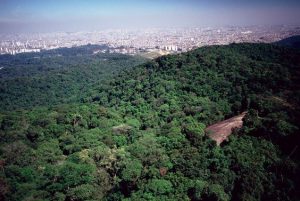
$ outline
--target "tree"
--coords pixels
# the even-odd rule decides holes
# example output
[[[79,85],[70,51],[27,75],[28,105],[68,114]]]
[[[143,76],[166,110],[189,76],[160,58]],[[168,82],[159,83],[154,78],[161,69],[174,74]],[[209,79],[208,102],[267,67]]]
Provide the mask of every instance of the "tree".
[[[121,175],[122,180],[127,181],[136,182],[137,180],[141,175],[143,166],[139,160],[133,159],[128,160],[124,161],[125,165],[124,169],[122,170]]]
[[[150,181],[146,186],[147,191],[152,193],[154,195],[161,195],[168,194],[173,192],[173,187],[171,182],[167,180],[161,179],[152,179],[154,180],[150,180]]]
[[[194,120],[194,118],[190,116],[189,116],[185,118],[182,128],[184,133],[186,134],[187,139],[189,139],[192,144],[196,145],[196,146],[201,144],[202,138],[203,138],[205,134],[204,129],[205,129],[205,125]]]

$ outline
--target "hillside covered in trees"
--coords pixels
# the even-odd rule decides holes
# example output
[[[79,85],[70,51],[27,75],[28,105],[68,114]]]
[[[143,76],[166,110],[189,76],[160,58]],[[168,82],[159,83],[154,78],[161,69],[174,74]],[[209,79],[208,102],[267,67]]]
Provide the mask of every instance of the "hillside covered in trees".
[[[86,92],[95,85],[98,85],[110,79],[111,76],[119,71],[145,62],[145,59],[135,56],[130,56],[118,54],[107,53],[107,47],[98,45],[87,45],[83,46],[70,48],[65,48],[43,51],[39,53],[31,53],[12,55],[1,55],[0,58],[0,89],[0,110],[7,110],[23,108],[31,108],[37,106],[41,106],[54,105],[66,103],[79,102]]]
[[[133,65],[107,77],[106,81],[94,82],[87,91],[84,87],[79,90],[84,92],[80,99],[75,98],[68,101],[50,101],[45,104],[31,104],[35,99],[35,92],[30,93],[25,105],[15,94],[3,93],[14,89],[8,78],[1,80],[1,107],[9,106],[10,110],[3,110],[0,115],[0,200],[94,200],[115,201],[122,200],[131,201],[190,200],[194,201],[261,200],[267,201],[300,200],[299,146],[300,92],[300,54],[298,50],[267,44],[233,44],[226,46],[203,47],[183,54],[164,56],[137,66]],[[205,134],[205,127],[238,114],[247,111],[242,128],[234,131],[227,141],[218,146]],[[78,82],[82,83],[86,77],[85,70],[95,75],[94,71],[99,73],[98,65],[85,65],[83,61]],[[60,85],[73,88],[74,83],[61,80]],[[26,83],[31,77],[22,76],[22,82]],[[56,88],[49,87],[48,92],[56,93]],[[59,75],[53,74],[53,80],[59,80]],[[77,97],[77,86],[71,95]],[[17,79],[13,78],[12,83],[18,83]],[[26,110],[27,104],[33,107]],[[81,59],[71,58],[75,62]],[[38,81],[34,86],[40,86]],[[22,91],[29,85],[24,85]],[[135,59],[133,64],[138,64]]]
[[[296,36],[289,37],[284,39],[274,43],[276,44],[276,45],[288,47],[298,49],[300,48],[300,35],[296,35]]]

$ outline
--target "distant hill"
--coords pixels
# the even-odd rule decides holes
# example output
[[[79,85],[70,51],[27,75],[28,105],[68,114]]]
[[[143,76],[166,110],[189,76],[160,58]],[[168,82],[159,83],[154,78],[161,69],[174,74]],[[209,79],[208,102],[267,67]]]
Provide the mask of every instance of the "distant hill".
[[[0,55],[0,110],[7,110],[25,108],[30,108],[36,106],[46,106],[74,102],[79,102],[83,93],[87,91],[93,86],[103,82],[117,72],[145,62],[147,59],[137,56],[133,56],[118,54],[105,53],[107,47],[98,45],[87,45],[83,46],[70,48],[62,48],[44,51],[37,53],[26,53],[14,55]]]
[[[290,47],[299,49],[300,47],[300,35],[296,35],[296,36],[289,37],[284,39],[277,42],[274,43],[281,46],[283,46]]]

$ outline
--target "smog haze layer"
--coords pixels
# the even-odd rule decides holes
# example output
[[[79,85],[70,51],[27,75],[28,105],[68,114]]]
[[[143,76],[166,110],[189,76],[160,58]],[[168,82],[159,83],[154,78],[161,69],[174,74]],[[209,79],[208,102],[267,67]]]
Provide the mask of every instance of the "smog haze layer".
[[[179,0],[112,0],[114,1],[92,0],[87,1],[79,0],[51,0],[46,1],[30,0],[0,0],[0,32],[5,33],[20,33],[43,32],[70,31],[90,31],[108,29],[116,29],[176,27],[222,26],[275,25],[281,24],[294,25],[300,24],[300,2],[295,0],[256,0],[252,1],[240,0],[206,0],[202,1],[190,0],[183,1]]]

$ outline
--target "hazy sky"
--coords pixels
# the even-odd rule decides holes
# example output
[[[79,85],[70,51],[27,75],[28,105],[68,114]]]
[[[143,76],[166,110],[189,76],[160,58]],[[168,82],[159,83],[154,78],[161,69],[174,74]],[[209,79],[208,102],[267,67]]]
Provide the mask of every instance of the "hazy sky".
[[[213,26],[228,25],[247,25],[300,24],[300,0],[0,0],[0,32],[5,33],[38,32],[67,31],[84,31],[114,28],[140,28],[163,27]]]

